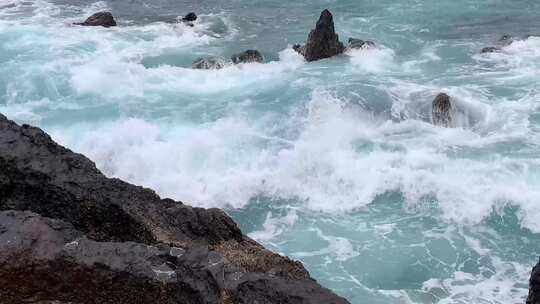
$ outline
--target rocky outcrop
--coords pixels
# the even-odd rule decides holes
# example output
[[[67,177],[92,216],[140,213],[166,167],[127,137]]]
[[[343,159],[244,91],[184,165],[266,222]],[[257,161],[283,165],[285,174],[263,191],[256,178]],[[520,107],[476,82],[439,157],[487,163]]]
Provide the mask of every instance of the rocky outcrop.
[[[190,12],[180,19],[178,20],[180,21],[184,24],[188,26],[192,27],[194,26],[194,22],[198,19],[198,17],[194,12]]]
[[[26,125],[20,126],[0,114],[0,210],[5,210],[0,215],[0,299],[10,299],[9,303],[41,303],[45,301],[63,303],[253,303],[320,303],[349,303],[316,283],[300,263],[270,252],[243,234],[234,221],[221,210],[196,208],[168,199],[162,199],[151,190],[105,177],[90,160],[57,144],[42,130]]]
[[[110,12],[99,12],[94,14],[87,18],[84,22],[80,23],[75,23],[76,25],[89,26],[98,26],[109,27],[116,26],[117,24],[113,16]]]
[[[243,241],[243,235],[235,223],[222,210],[194,208],[168,199],[161,200],[154,191],[129,184],[117,179],[106,178],[89,159],[58,145],[45,133],[40,129],[26,125],[20,126],[0,115],[0,194],[0,209],[30,210],[45,216],[65,220],[94,239],[112,241],[133,241],[151,244],[158,242],[182,244],[192,242],[212,244],[230,240]]]
[[[375,43],[371,41],[358,39],[354,38],[349,38],[348,43],[349,43],[346,49],[348,52],[348,50],[359,49],[366,49],[370,48],[375,47]]]
[[[339,40],[339,36],[335,33],[333,17],[329,10],[325,9],[321,14],[319,20],[317,21],[315,29],[310,32],[305,46],[295,45],[293,48],[298,52],[303,55],[305,59],[309,62],[331,57],[338,55],[344,52],[344,45]]]
[[[443,93],[439,93],[435,98],[432,103],[432,120],[434,125],[445,127],[452,127],[452,106],[450,98],[447,94]]]
[[[537,265],[533,267],[530,278],[529,283],[529,293],[526,302],[526,304],[540,304],[540,260]]]
[[[198,17],[194,12],[191,12],[187,14],[182,18],[182,21],[187,22],[192,22],[196,21]]]
[[[211,57],[207,58],[199,58],[193,62],[192,67],[194,69],[221,69],[226,66],[226,62],[223,58],[217,57]]]
[[[237,54],[231,55],[231,59],[234,64],[246,63],[250,63],[255,62],[262,63],[264,60],[264,58],[260,52],[256,50],[247,50],[245,51]]]
[[[148,246],[143,244],[130,242],[98,242],[85,238],[82,232],[75,230],[72,225],[59,220],[49,219],[27,211],[0,211],[0,249],[0,298],[3,303],[34,303],[40,300],[51,299],[73,303],[217,303],[221,296],[217,280],[224,264],[212,266],[212,262],[219,262],[220,256],[213,255],[205,248],[184,249],[165,246]]]

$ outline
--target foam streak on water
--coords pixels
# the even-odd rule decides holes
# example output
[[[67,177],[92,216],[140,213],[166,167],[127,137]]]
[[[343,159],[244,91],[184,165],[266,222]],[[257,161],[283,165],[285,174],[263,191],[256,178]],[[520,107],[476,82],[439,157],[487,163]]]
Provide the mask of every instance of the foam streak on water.
[[[122,1],[90,3],[9,0],[0,2],[0,111],[19,122],[40,125],[61,143],[92,158],[104,173],[155,189],[159,194],[199,206],[226,208],[246,233],[273,249],[302,261],[318,281],[355,303],[524,303],[529,272],[540,251],[540,115],[538,81],[540,74],[540,25],[535,14],[540,5],[531,1],[415,1],[341,2],[301,1],[293,4],[285,1],[227,2]],[[377,48],[350,51],[342,56],[308,64],[290,46],[303,41],[323,7],[332,9],[341,40],[351,37],[376,41]],[[228,66],[220,70],[193,70],[190,65],[197,57],[228,56],[251,47],[261,50],[267,62]],[[446,129],[431,125],[431,101],[441,91],[452,96],[456,110],[454,118],[457,128]],[[72,26],[93,12],[110,8],[118,18],[119,27],[106,29]],[[193,27],[168,22],[192,9],[201,16]],[[499,44],[500,52],[480,55],[480,48]],[[512,34],[516,41],[506,46],[497,40],[504,34]]]

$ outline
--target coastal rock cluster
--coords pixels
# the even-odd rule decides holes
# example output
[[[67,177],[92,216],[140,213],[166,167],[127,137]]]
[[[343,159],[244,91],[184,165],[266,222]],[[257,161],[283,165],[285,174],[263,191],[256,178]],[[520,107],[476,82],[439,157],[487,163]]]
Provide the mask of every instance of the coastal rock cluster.
[[[372,41],[353,38],[349,38],[346,46],[340,41],[335,29],[332,13],[326,9],[322,11],[314,29],[310,31],[306,43],[303,45],[297,44],[293,46],[294,50],[303,56],[306,61],[310,62],[333,57],[354,50],[361,50],[375,48],[376,44]],[[254,63],[264,63],[264,56],[257,50],[250,49],[240,53],[234,54],[228,59],[218,56],[199,58],[194,61],[191,66],[193,69],[210,70],[217,70],[233,64]],[[432,103],[431,121],[434,125],[442,127],[454,127],[453,116],[456,111],[450,96],[444,93],[440,93],[435,98]],[[116,25],[113,16],[108,12],[100,12],[90,16],[85,22],[77,24],[84,25],[99,25],[107,27]],[[499,52],[503,46],[510,45],[513,41],[513,36],[505,35],[499,39],[497,46],[484,47],[480,53],[488,53]],[[192,12],[178,20],[192,27],[194,22],[198,18],[196,14]]]
[[[339,36],[336,34],[334,26],[333,17],[329,10],[326,9],[321,12],[319,19],[316,23],[315,28],[309,34],[305,45],[297,44],[293,46],[293,49],[302,55],[306,61],[310,62],[332,57],[353,49],[363,49],[373,47],[376,45],[371,41],[366,41],[354,38],[349,38],[349,44],[346,48],[343,43],[339,41]]]
[[[0,299],[6,303],[222,303],[310,303],[341,304],[349,302],[322,287],[311,278],[301,263],[271,252],[242,233],[234,221],[220,209],[195,208],[170,199],[162,199],[152,190],[135,186],[117,179],[105,177],[90,160],[59,145],[40,129],[26,125],[20,126],[0,114]]]

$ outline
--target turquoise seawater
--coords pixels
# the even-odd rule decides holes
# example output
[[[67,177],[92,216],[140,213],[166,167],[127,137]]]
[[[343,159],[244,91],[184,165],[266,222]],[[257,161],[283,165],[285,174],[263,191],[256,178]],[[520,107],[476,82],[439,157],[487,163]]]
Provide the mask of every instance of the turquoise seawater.
[[[59,142],[92,158],[105,174],[156,189],[159,194],[199,206],[225,208],[250,236],[276,251],[301,260],[318,281],[354,303],[525,303],[530,271],[540,252],[540,1],[467,0],[247,1],[111,0],[107,2],[36,0],[0,0],[0,112],[19,122],[41,126]],[[323,8],[331,9],[342,42],[351,37],[373,40],[378,47],[307,64],[290,47],[305,40]],[[259,49],[267,59],[265,64],[252,63],[208,71],[190,69],[196,57],[229,55],[247,49]],[[444,129],[430,124],[431,101],[440,92],[446,92],[455,100],[457,128]],[[111,10],[118,20],[118,28],[89,28],[69,25],[103,9]],[[479,54],[483,47],[497,45],[501,35],[513,35],[515,41],[497,53]],[[166,22],[194,10],[200,17],[193,27]]]

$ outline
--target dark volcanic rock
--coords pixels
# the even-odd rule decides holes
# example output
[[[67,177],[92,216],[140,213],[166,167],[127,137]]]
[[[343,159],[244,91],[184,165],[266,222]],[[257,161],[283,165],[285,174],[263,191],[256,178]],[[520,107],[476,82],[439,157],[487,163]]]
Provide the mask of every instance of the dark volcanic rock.
[[[193,70],[194,69],[219,69],[223,68],[226,64],[225,60],[223,58],[215,57],[211,57],[209,58],[200,58],[194,61],[192,65]]]
[[[344,47],[340,41],[338,36],[335,32],[333,18],[331,13],[325,9],[321,14],[319,20],[317,21],[315,29],[310,32],[302,53],[307,61],[309,62],[331,57],[343,53]]]
[[[439,93],[441,94],[437,95],[432,104],[432,116],[433,124],[440,126],[447,127],[451,127],[452,123],[452,116],[451,118],[452,110],[452,105],[450,99],[448,95],[444,93]]]
[[[257,62],[262,63],[264,60],[264,58],[260,52],[256,50],[246,50],[244,52],[232,55],[231,58],[232,62],[236,64],[245,63]]]
[[[496,47],[486,47],[481,50],[481,53],[492,53],[500,51],[500,48]]]
[[[29,211],[2,211],[0,215],[0,249],[0,299],[5,303],[34,303],[42,301],[50,301],[74,303],[109,303],[113,304],[132,303],[161,303],[198,304],[223,303],[225,293],[228,300],[234,303],[344,303],[348,303],[319,286],[315,281],[308,279],[297,280],[261,274],[245,273],[239,268],[228,263],[222,255],[203,246],[195,246],[185,249],[163,245],[153,246],[130,242],[98,242],[88,239],[69,224],[62,221],[43,217]]]
[[[209,255],[208,250],[198,248],[187,250],[165,246],[156,247],[130,242],[121,243],[92,241],[85,238],[82,233],[74,229],[70,224],[57,220],[44,218],[32,212],[5,211],[0,213],[0,222],[5,228],[0,234],[0,296],[2,303],[33,303],[43,300],[56,300],[79,303],[218,303],[221,296],[216,273],[208,262]]]
[[[182,18],[182,21],[187,22],[192,22],[196,21],[198,17],[197,16],[194,12],[191,12],[189,13]]]
[[[262,276],[257,274],[244,275],[241,280],[245,280],[238,285],[236,297],[237,303],[242,304],[253,304],[251,303],[268,304],[276,303],[283,304],[310,303],[340,304],[347,303],[344,299],[339,298],[320,290],[315,282],[308,280],[301,280],[281,279],[273,277]]]
[[[76,25],[91,26],[98,26],[109,27],[116,26],[117,24],[113,16],[110,12],[99,12],[92,15],[83,22],[81,23],[75,23]]]
[[[529,292],[528,297],[526,301],[526,304],[540,304],[540,263],[539,261],[537,265],[533,267],[530,278],[529,283]]]
[[[232,219],[219,209],[194,208],[169,199],[161,199],[151,190],[106,177],[85,157],[60,146],[40,129],[26,125],[20,126],[0,114],[0,210],[11,210],[0,213],[0,299],[6,299],[7,303],[203,303],[327,303],[349,303],[316,283],[300,263],[270,252],[254,241],[243,235]],[[264,290],[260,288],[261,284],[268,287]]]

